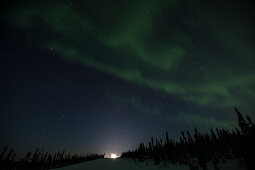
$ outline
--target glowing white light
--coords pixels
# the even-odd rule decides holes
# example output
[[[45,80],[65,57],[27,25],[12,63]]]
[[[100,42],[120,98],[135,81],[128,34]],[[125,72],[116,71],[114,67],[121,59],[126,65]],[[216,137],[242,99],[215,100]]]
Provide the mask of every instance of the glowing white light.
[[[111,154],[111,158],[114,159],[118,157],[116,154],[112,153]]]

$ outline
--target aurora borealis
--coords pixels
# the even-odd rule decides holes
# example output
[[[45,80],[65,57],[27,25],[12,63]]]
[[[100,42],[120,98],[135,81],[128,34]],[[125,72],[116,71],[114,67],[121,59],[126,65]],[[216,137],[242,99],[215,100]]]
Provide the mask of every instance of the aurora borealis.
[[[0,69],[1,89],[1,115],[0,122],[2,145],[9,144],[21,150],[27,150],[38,145],[49,149],[63,148],[82,152],[90,149],[100,152],[120,152],[134,146],[142,140],[146,140],[153,135],[162,135],[166,129],[175,137],[183,130],[191,129],[195,126],[207,131],[209,127],[230,128],[236,125],[236,118],[232,108],[236,106],[242,111],[254,118],[255,84],[254,16],[251,4],[230,1],[170,0],[132,0],[128,1],[108,0],[58,1],[33,1],[25,0],[5,3],[2,11],[1,20],[3,26],[2,41],[2,51]]]

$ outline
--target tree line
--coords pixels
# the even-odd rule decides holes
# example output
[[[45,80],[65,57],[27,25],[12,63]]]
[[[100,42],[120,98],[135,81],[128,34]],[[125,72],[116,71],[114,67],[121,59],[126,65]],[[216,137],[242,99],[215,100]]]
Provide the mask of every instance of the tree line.
[[[52,154],[43,151],[38,148],[33,152],[28,152],[25,157],[19,160],[15,160],[16,154],[13,149],[8,149],[7,145],[2,151],[0,155],[0,169],[3,170],[45,170],[53,168],[57,168],[70,165],[88,161],[98,159],[104,158],[105,154],[89,153],[87,155],[83,155],[67,153],[66,153],[64,149],[63,151]]]
[[[245,119],[236,107],[235,111],[237,115],[239,128],[236,128],[232,130],[218,129],[217,127],[215,130],[211,128],[209,133],[201,134],[195,127],[193,136],[189,131],[184,132],[182,130],[179,142],[169,138],[168,132],[166,132],[164,139],[160,138],[160,139],[152,137],[150,141],[146,146],[142,141],[138,148],[122,153],[121,158],[130,158],[144,162],[145,161],[153,161],[157,164],[162,163],[166,165],[168,163],[185,165],[189,166],[191,170],[198,170],[200,167],[204,170],[208,170],[208,164],[212,163],[215,170],[219,170],[219,162],[225,162],[229,159],[238,159],[241,165],[246,167],[247,169],[251,170],[255,169],[255,126],[250,117],[247,115]]]

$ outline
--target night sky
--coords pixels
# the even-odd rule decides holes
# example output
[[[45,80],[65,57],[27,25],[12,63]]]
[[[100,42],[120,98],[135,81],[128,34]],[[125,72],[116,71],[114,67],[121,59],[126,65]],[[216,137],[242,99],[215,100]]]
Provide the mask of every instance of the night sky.
[[[100,152],[108,154],[112,152],[120,153],[135,147],[142,141],[146,142],[153,136],[162,137],[167,129],[170,137],[178,140],[181,130],[192,130],[195,126],[201,131],[205,131],[212,127],[225,128],[230,129],[237,126],[237,119],[233,109],[236,105],[242,113],[255,117],[254,107],[255,95],[255,29],[254,10],[252,5],[244,1],[216,0],[212,1],[196,0],[94,0],[73,1],[17,0],[1,4],[0,107],[0,149],[7,145],[21,153],[26,152],[40,147],[53,152],[64,149],[74,153]]]

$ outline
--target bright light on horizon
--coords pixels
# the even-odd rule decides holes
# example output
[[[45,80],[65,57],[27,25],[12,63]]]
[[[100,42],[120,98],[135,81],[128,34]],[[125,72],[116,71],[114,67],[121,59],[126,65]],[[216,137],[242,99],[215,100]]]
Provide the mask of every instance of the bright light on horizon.
[[[111,153],[111,159],[116,159],[118,157],[115,153]]]

